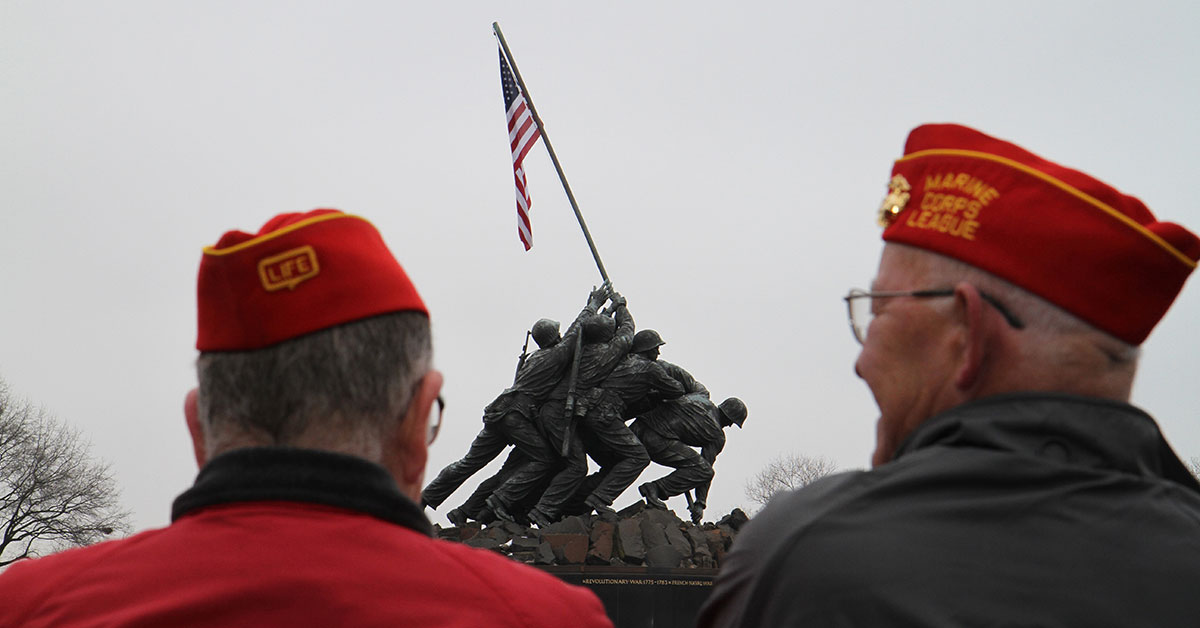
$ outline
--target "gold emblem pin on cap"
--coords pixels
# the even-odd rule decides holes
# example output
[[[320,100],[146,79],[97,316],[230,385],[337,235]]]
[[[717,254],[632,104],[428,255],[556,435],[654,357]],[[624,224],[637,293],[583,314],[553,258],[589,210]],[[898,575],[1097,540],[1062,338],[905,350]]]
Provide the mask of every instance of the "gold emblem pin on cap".
[[[910,198],[911,186],[903,175],[895,174],[889,184],[889,192],[883,201],[878,211],[877,221],[880,226],[885,228],[891,225],[899,213],[903,210]]]

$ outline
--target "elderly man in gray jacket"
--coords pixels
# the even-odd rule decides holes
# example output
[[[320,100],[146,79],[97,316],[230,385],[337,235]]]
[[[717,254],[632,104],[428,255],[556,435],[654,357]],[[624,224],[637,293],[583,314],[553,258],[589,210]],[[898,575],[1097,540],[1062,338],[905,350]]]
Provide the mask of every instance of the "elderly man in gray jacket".
[[[1128,403],[1140,345],[1168,308],[1200,257],[1200,239],[1179,225],[1158,221],[1142,203],[1083,173],[1050,162],[1014,145],[958,125],[925,125],[911,132],[903,157],[895,162],[889,193],[880,212],[886,245],[870,291],[854,290],[846,297],[855,337],[862,345],[855,370],[870,388],[880,410],[873,469],[830,476],[772,501],[738,536],[699,619],[700,626],[1124,626],[1195,627],[1200,617],[1200,487],[1168,445],[1151,417]]]

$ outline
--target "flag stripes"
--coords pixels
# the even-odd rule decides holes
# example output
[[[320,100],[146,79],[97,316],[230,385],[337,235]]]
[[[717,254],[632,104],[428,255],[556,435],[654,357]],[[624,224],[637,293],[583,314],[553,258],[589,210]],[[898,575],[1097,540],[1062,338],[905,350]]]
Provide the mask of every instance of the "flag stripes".
[[[523,167],[523,160],[528,152],[541,136],[540,131],[507,63],[502,49],[500,52],[500,61],[501,81],[505,102],[507,122],[513,163],[518,219],[518,230],[521,241],[527,251],[532,247],[532,233],[530,217],[531,202],[526,185],[525,173]]]

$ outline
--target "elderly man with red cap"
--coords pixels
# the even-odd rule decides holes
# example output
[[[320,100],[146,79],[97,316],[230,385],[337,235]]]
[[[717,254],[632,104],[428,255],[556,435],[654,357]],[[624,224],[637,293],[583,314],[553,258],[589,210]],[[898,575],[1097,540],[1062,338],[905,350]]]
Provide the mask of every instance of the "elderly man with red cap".
[[[611,626],[596,595],[496,554],[430,538],[431,526],[417,505],[429,446],[440,422],[442,374],[433,369],[428,309],[372,224],[337,210],[278,215],[253,234],[232,230],[203,252],[199,275],[198,391],[189,392],[184,411],[200,472],[194,485],[175,500],[170,527],[13,565],[0,576],[0,626],[463,626]]]
[[[881,210],[885,248],[871,290],[854,290],[846,297],[854,335],[862,345],[855,371],[868,384],[880,410],[872,469],[829,476],[801,490],[778,497],[740,532],[698,621],[701,626],[1196,626],[1200,618],[1200,487],[1168,445],[1151,417],[1128,403],[1140,345],[1167,310],[1200,257],[1200,239],[1175,223],[1161,222],[1140,202],[1081,172],[1048,161],[1014,145],[958,125],[925,125],[914,130],[893,169],[890,190]]]

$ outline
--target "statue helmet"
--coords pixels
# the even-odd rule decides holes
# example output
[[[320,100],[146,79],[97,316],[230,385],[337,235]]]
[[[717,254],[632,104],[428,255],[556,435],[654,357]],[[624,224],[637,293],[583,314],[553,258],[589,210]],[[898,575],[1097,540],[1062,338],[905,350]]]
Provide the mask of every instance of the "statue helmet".
[[[746,418],[748,413],[746,405],[739,399],[735,397],[730,397],[723,401],[719,406],[719,410],[734,424],[741,428]]]
[[[639,353],[653,349],[666,344],[657,331],[650,329],[644,329],[635,334],[630,352],[635,353]]]
[[[583,321],[581,326],[583,335],[582,339],[585,343],[604,342],[610,340],[614,337],[616,324],[614,319],[608,316],[600,314],[594,314]]]
[[[558,342],[560,338],[559,332],[560,322],[547,318],[543,318],[534,323],[531,329],[531,335],[540,348],[544,348],[551,346]]]

